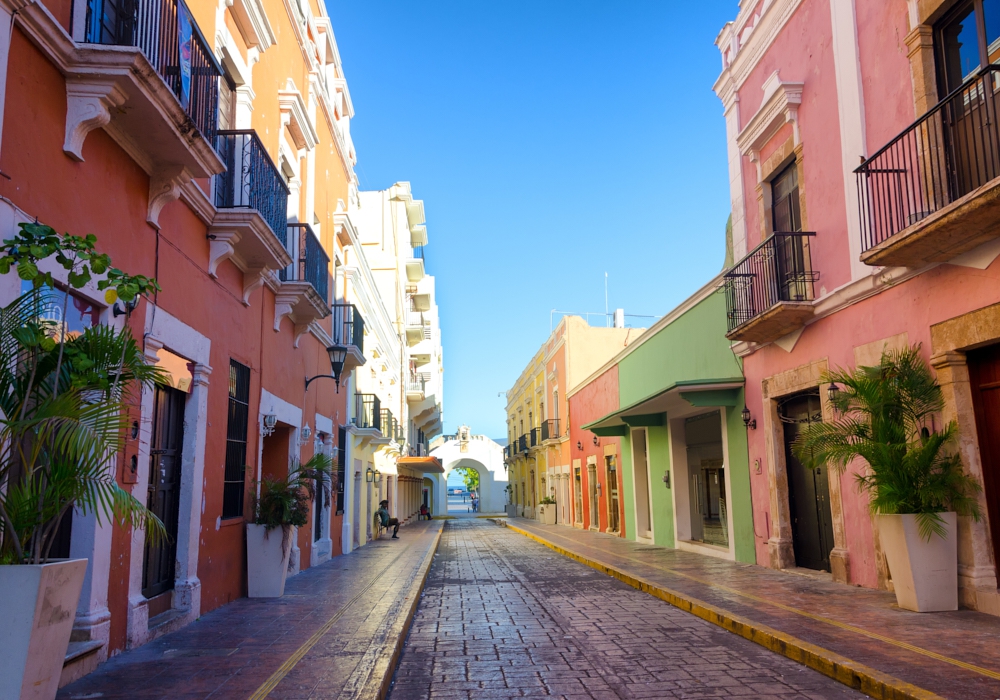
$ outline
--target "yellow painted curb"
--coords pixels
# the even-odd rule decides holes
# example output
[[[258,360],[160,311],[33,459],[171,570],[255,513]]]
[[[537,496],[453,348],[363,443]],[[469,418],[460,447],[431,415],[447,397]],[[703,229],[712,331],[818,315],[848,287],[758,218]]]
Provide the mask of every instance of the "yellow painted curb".
[[[943,700],[940,696],[826,649],[691,597],[631,575],[618,568],[573,552],[498,518],[495,522],[538,542],[561,554],[615,578],[639,590],[654,596],[698,617],[806,666],[848,686],[880,700]]]

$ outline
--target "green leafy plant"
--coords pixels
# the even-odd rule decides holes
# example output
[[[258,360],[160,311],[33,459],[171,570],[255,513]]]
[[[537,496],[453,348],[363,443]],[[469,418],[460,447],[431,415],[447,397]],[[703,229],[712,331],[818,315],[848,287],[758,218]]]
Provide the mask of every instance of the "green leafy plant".
[[[264,526],[269,530],[279,527],[288,529],[292,526],[301,527],[308,523],[309,504],[315,497],[317,483],[328,496],[332,461],[327,455],[317,454],[305,463],[293,466],[286,477],[277,478],[265,476],[260,482],[254,482],[254,494],[252,503],[253,523]]]
[[[81,288],[100,275],[97,287],[106,290],[106,298],[130,299],[159,289],[154,279],[129,275],[110,266],[110,257],[95,251],[96,236],[61,235],[42,224],[22,224],[18,235],[0,245],[0,274],[15,269],[22,280],[31,282],[31,290],[0,310],[0,443],[8,447],[0,455],[0,564],[39,564],[47,562],[63,516],[72,508],[134,528],[142,528],[154,540],[165,536],[163,525],[132,495],[117,485],[115,467],[124,442],[128,405],[134,403],[142,389],[163,380],[163,371],[146,363],[141,349],[129,330],[98,326],[74,335],[68,332],[66,317],[69,294],[56,292],[52,272],[41,272],[38,264],[50,257],[65,270],[69,288]]]
[[[552,505],[556,504],[556,500],[550,496],[546,496],[539,500],[539,504],[546,505]]]
[[[838,415],[834,421],[809,424],[800,434],[793,446],[794,454],[805,465],[812,468],[827,465],[841,473],[857,458],[863,459],[870,468],[855,475],[858,491],[868,494],[871,511],[880,514],[915,514],[921,537],[928,541],[934,534],[945,536],[944,522],[938,514],[949,511],[979,519],[980,515],[975,495],[981,488],[975,480],[963,472],[960,456],[951,449],[959,430],[954,420],[939,430],[933,428],[933,416],[943,409],[942,392],[916,346],[883,352],[879,365],[826,373],[821,380],[843,386],[830,400]]]
[[[461,473],[467,492],[478,491],[480,484],[480,477],[478,471],[474,469],[461,467],[457,470]]]

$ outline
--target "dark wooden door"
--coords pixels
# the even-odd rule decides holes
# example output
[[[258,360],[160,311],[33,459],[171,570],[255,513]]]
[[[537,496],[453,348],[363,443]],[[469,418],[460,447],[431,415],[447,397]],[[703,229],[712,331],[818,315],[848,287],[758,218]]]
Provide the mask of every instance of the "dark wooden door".
[[[818,393],[810,393],[790,398],[782,403],[781,418],[783,422],[786,464],[794,552],[797,566],[819,570],[830,571],[830,554],[834,543],[827,468],[808,469],[794,456],[791,446],[802,429],[809,424],[821,420],[821,405]]]
[[[150,469],[147,506],[166,526],[167,538],[155,544],[146,543],[143,574],[143,596],[150,598],[173,589],[175,574],[183,433],[183,416],[186,393],[167,387],[156,387],[154,399],[153,428],[150,453]]]
[[[1000,344],[968,353],[968,361],[979,444],[983,469],[984,491],[995,557],[1000,551]]]

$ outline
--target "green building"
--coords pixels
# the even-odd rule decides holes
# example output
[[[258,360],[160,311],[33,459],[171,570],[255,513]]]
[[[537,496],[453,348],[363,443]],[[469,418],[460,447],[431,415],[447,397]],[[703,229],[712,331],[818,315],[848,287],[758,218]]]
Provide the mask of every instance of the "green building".
[[[745,405],[742,369],[727,340],[726,304],[719,276],[656,323],[627,348],[574,390],[572,400],[587,402],[591,381],[606,396],[609,376],[617,375],[618,408],[581,426],[595,435],[621,438],[622,482],[626,537],[633,540],[755,564],[754,534],[746,430],[741,414]]]

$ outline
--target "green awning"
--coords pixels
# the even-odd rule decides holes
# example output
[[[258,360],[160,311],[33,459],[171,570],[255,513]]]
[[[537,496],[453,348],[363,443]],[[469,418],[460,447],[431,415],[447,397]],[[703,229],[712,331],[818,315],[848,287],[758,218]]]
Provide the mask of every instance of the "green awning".
[[[687,413],[694,407],[736,407],[745,381],[743,377],[723,378],[679,381],[654,394],[587,424],[583,428],[601,436],[626,435],[631,427],[665,426],[668,414],[675,412]]]

